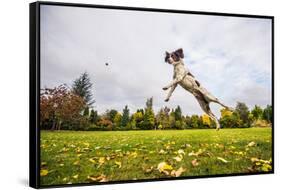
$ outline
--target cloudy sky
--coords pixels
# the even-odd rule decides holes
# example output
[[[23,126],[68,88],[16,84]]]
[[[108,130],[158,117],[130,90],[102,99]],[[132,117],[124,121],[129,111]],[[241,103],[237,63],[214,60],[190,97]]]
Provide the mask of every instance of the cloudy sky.
[[[88,72],[94,85],[93,92],[96,102],[94,106],[99,112],[103,112],[107,109],[116,109],[121,111],[125,105],[129,106],[131,112],[144,107],[146,99],[150,97],[154,97],[154,109],[158,111],[162,107],[166,106],[173,107],[180,105],[184,114],[203,114],[194,97],[179,86],[177,87],[168,103],[164,102],[167,92],[162,90],[164,86],[171,82],[173,74],[173,67],[164,62],[164,51],[172,51],[178,48],[183,48],[185,56],[185,65],[205,88],[227,105],[235,107],[237,101],[244,102],[251,108],[256,104],[263,107],[271,102],[271,19],[244,18],[200,15],[116,10],[42,5],[41,10],[41,87],[53,87],[64,83],[69,85],[83,72]],[[211,102],[211,107],[217,116],[221,107]],[[109,66],[104,65],[109,62]]]

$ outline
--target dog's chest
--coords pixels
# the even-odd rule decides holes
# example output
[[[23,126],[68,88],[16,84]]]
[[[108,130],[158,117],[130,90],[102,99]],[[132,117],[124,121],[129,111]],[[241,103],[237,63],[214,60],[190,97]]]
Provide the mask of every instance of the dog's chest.
[[[175,78],[184,76],[186,72],[184,67],[181,65],[176,65],[174,68],[174,73],[173,78]]]

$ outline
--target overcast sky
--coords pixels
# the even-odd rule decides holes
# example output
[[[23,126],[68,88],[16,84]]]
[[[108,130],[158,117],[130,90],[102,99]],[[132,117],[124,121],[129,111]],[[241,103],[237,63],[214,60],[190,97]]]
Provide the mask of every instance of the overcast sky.
[[[125,105],[129,106],[131,113],[137,109],[145,106],[146,98],[154,97],[154,108],[157,112],[163,106],[175,107],[180,104],[184,114],[199,114],[203,113],[194,97],[179,86],[177,87],[168,103],[164,102],[167,92],[162,90],[164,86],[171,82],[173,74],[172,66],[164,62],[164,51],[173,51],[178,48],[183,48],[185,56],[185,65],[205,88],[227,105],[235,107],[237,101],[244,102],[251,108],[256,104],[263,107],[271,102],[271,19],[261,19],[215,16],[169,13],[162,13],[71,7],[43,5],[41,9],[41,87],[53,87],[64,83],[70,86],[74,79],[78,78],[80,74],[86,71],[94,84],[93,91],[95,102],[94,106],[100,113],[108,109],[115,109],[122,111]],[[211,102],[211,107],[217,116],[221,107]],[[109,66],[104,65],[109,62]]]

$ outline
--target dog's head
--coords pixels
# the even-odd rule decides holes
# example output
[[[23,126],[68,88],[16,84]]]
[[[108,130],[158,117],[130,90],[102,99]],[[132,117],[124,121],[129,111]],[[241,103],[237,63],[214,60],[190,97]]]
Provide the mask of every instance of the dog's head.
[[[183,49],[181,48],[177,50],[171,53],[170,53],[166,51],[165,59],[165,63],[166,62],[170,64],[174,65],[180,61],[180,59],[183,59],[184,58]]]

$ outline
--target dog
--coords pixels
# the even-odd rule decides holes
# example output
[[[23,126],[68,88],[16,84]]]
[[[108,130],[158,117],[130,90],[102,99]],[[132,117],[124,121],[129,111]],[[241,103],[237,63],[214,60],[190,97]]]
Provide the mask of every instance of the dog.
[[[189,92],[194,95],[194,96],[197,100],[201,108],[211,119],[215,121],[217,131],[221,128],[217,117],[211,112],[209,104],[212,102],[219,104],[225,108],[233,111],[233,109],[227,106],[222,103],[214,96],[205,89],[196,79],[191,73],[189,70],[184,67],[184,63],[183,60],[184,56],[183,49],[181,48],[171,53],[170,53],[166,51],[165,60],[166,63],[170,64],[174,67],[174,71],[173,80],[170,84],[164,87],[163,90],[168,90],[170,87],[170,90],[165,101],[168,102],[173,92],[178,85],[179,85]]]

